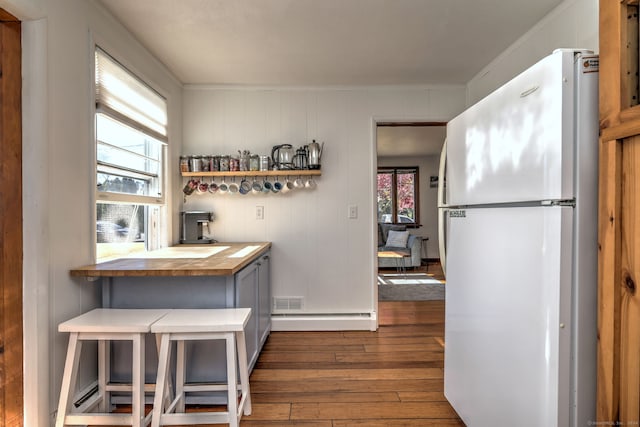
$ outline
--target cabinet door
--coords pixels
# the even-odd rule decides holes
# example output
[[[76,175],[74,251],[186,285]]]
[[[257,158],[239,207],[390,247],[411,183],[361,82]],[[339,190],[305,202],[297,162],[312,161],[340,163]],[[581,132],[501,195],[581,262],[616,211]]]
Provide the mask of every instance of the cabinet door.
[[[246,345],[249,367],[251,370],[258,356],[258,318],[259,314],[258,301],[258,262],[254,262],[237,273],[235,282],[236,290],[236,307],[252,309],[251,316],[245,328]]]
[[[270,276],[270,252],[261,257],[259,264],[259,273],[258,306],[259,309],[258,318],[259,349],[263,346],[270,332],[271,326],[271,299]]]

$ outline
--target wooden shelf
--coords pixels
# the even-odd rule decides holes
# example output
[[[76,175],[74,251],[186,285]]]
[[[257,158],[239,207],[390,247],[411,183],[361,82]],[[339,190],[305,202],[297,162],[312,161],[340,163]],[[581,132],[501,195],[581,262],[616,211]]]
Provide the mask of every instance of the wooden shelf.
[[[196,172],[181,172],[182,177],[247,177],[270,176],[321,176],[321,170],[271,170],[269,171],[223,171],[225,172],[218,171]]]

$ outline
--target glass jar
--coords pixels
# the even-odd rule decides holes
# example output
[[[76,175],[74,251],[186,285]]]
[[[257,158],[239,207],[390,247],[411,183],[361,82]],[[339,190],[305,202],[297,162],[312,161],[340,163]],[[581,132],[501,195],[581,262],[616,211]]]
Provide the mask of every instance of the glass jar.
[[[229,162],[229,170],[232,171],[239,171],[239,159],[240,158],[236,157],[231,156]]]
[[[239,159],[239,170],[242,171],[248,171],[249,169],[249,161],[250,157],[249,152],[245,150],[245,151],[240,154]]]
[[[219,170],[221,171],[225,171],[225,172],[230,170],[230,156],[226,155],[221,155],[219,161]]]
[[[179,168],[180,172],[189,172],[189,157],[185,155],[181,155],[180,158],[179,164]]]
[[[260,170],[260,156],[258,155],[251,155],[249,161],[249,170],[252,171],[256,171]]]

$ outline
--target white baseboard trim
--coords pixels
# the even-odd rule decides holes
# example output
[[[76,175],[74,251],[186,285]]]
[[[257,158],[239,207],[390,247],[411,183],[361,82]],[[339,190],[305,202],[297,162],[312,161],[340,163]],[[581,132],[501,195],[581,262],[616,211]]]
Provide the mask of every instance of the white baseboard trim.
[[[358,330],[377,331],[377,312],[370,313],[342,314],[273,314],[271,330],[274,331],[339,331]]]

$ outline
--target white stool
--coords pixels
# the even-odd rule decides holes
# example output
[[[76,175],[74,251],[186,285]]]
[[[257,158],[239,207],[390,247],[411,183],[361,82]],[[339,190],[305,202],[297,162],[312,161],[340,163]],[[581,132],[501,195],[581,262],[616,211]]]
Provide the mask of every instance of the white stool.
[[[144,410],[144,399],[145,383],[144,379],[145,345],[145,334],[149,333],[152,324],[166,314],[170,310],[140,309],[96,309],[59,324],[58,331],[70,333],[69,341],[55,427],[62,427],[68,425],[127,425],[135,427],[144,427],[149,421],[149,416],[145,417]],[[98,393],[74,411],[72,407],[72,399],[76,389],[76,379],[83,341],[98,341]],[[113,340],[132,340],[132,384],[109,384],[110,372],[110,363],[107,342]],[[111,391],[126,391],[132,394],[132,413],[108,413],[110,405],[109,399]],[[98,405],[99,412],[88,412]]]
[[[170,312],[151,326],[151,332],[161,335],[157,379],[153,410],[152,427],[163,425],[208,424],[218,424],[227,423],[233,427],[237,427],[242,414],[251,415],[251,406],[247,358],[244,328],[250,316],[251,308],[231,308],[227,309],[177,309]],[[185,342],[194,340],[226,340],[227,384],[185,384]],[[185,393],[190,392],[227,390],[227,412],[197,412],[185,413]],[[175,399],[165,407],[165,393],[168,388],[161,385],[167,383],[169,365],[171,341],[177,341],[176,364]],[[238,391],[236,363],[239,367],[240,383],[240,401],[238,404]]]

